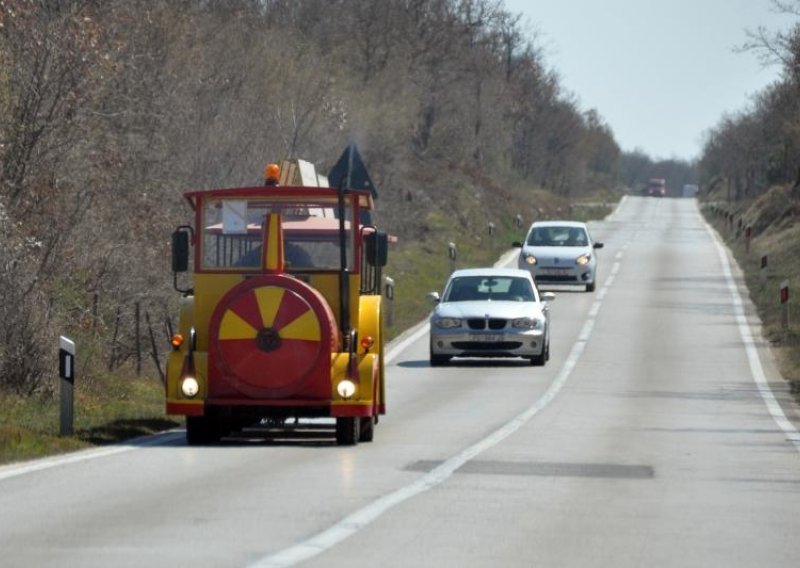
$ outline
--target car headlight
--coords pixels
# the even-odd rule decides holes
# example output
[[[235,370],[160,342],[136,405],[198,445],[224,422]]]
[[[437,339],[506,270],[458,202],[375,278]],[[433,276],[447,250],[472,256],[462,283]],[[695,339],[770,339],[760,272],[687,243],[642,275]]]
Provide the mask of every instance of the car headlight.
[[[456,328],[461,327],[462,323],[461,319],[455,318],[442,318],[434,320],[435,325],[440,328],[447,329]]]
[[[588,264],[591,259],[591,254],[586,254],[579,256],[576,260],[576,264],[580,266],[584,266],[584,265]]]
[[[532,318],[525,317],[512,320],[512,327],[520,329],[536,329],[542,327],[542,320],[536,318]]]
[[[535,256],[531,254],[527,254],[523,256],[523,258],[524,262],[529,265],[534,265],[538,262]]]

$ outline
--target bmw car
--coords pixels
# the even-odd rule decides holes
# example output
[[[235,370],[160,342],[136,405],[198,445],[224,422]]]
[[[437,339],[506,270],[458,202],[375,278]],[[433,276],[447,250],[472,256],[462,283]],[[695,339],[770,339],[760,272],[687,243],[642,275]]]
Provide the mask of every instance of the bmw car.
[[[587,292],[594,292],[596,285],[596,276],[597,262],[595,250],[603,247],[603,243],[593,241],[585,223],[573,221],[541,221],[532,223],[524,242],[514,242],[514,246],[522,248],[518,259],[518,267],[531,273],[536,283],[575,285],[584,286]]]
[[[430,366],[445,365],[453,357],[523,357],[533,365],[543,366],[550,357],[550,331],[548,302],[556,298],[552,292],[540,294],[529,272],[517,269],[475,268],[453,271],[441,296],[436,291],[428,295],[437,303],[430,319]]]

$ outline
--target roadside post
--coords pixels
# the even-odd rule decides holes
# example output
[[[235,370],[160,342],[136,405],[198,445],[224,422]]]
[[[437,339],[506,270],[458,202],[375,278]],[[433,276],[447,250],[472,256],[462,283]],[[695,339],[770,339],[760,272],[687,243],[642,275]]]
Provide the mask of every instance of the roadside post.
[[[780,288],[781,316],[781,320],[782,326],[784,330],[788,329],[789,325],[789,306],[788,302],[789,298],[789,283],[787,279],[781,283]]]
[[[456,245],[453,241],[448,244],[448,256],[450,261],[450,265],[451,273],[455,271],[456,267],[456,262],[457,254]]]
[[[749,255],[752,233],[752,228],[748,225],[745,230],[745,243],[746,251]]]
[[[514,219],[514,225],[517,229],[521,229],[522,227],[522,222],[523,220],[521,214],[517,214]]]
[[[489,221],[488,226],[488,231],[490,238],[490,243],[491,251],[494,252],[494,238],[496,227],[495,223]]]
[[[74,397],[75,357],[76,351],[74,342],[66,337],[60,335],[59,342],[59,374],[61,379],[60,384],[60,436],[71,436],[73,433],[74,415]]]
[[[384,286],[385,296],[387,300],[386,319],[386,324],[389,326],[393,325],[393,311],[394,289],[394,280],[386,275],[384,278]]]

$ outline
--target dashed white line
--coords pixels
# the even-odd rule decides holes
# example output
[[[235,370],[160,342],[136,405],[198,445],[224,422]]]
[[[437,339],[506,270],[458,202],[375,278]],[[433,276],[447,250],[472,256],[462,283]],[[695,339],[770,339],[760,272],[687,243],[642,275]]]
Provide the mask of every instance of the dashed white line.
[[[292,566],[312,558],[330,549],[362,529],[397,505],[445,482],[460,467],[484,451],[496,445],[523,426],[554,400],[572,373],[585,348],[593,329],[596,315],[602,303],[602,298],[608,290],[606,283],[601,289],[579,334],[567,358],[556,377],[542,396],[524,411],[486,437],[452,457],[415,481],[393,492],[378,498],[309,539],[265,557],[252,564],[252,568],[271,568]],[[422,326],[392,349],[386,359],[393,358],[425,332],[428,327]]]

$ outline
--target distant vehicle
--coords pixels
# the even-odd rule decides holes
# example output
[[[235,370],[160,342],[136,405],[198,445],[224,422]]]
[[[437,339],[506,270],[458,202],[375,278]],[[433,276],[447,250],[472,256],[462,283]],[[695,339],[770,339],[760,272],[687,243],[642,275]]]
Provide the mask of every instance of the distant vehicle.
[[[444,365],[453,357],[521,357],[529,359],[532,365],[543,366],[549,358],[550,346],[549,308],[546,302],[556,298],[552,292],[540,294],[529,272],[524,270],[492,268],[459,269],[451,274],[440,299],[437,291],[428,295],[437,303],[430,320],[430,366]]]
[[[663,178],[652,178],[648,181],[647,190],[647,195],[655,197],[666,197],[666,180]]]
[[[523,243],[514,242],[513,246],[522,248],[518,260],[518,267],[530,272],[536,282],[572,285],[585,285],[586,292],[594,292],[596,285],[596,272],[597,262],[594,249],[603,248],[603,243],[593,241],[585,223],[573,221],[540,221],[532,224]]]

